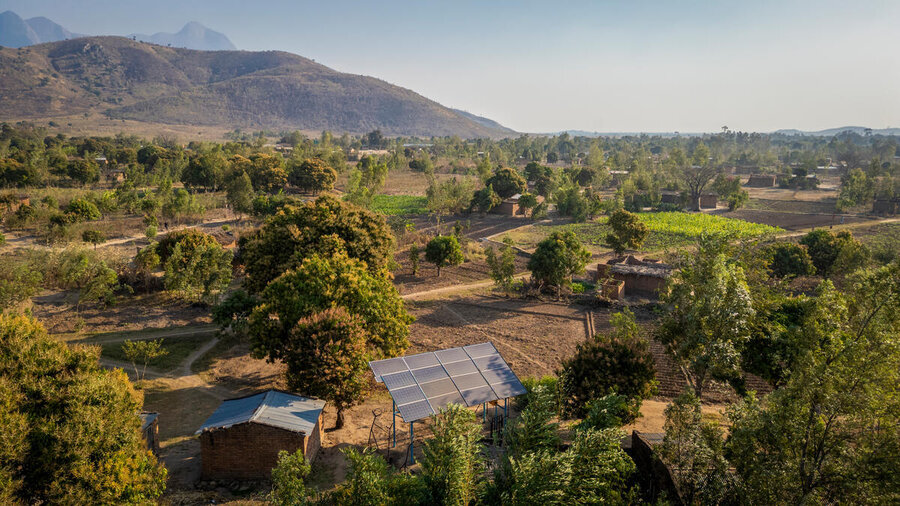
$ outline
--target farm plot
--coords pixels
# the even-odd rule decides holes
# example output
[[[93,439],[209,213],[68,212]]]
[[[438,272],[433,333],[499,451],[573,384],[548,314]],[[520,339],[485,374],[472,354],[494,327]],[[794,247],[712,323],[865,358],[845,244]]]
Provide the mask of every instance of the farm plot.
[[[648,226],[650,233],[642,249],[646,251],[659,251],[675,247],[684,246],[694,243],[703,232],[722,233],[729,233],[736,239],[746,239],[779,234],[784,232],[782,228],[704,213],[662,212],[660,213],[638,213],[642,222]],[[556,231],[573,231],[584,244],[595,253],[608,252],[605,236],[611,231],[605,216],[595,221],[584,223],[573,223],[562,225],[546,225],[540,224],[508,234],[518,245],[526,249],[534,249],[539,241]]]
[[[854,216],[838,215],[830,213],[826,214],[817,214],[790,212],[741,209],[736,211],[728,212],[727,217],[739,220],[778,227],[791,231],[797,231],[834,225],[862,223],[869,220],[869,218]]]

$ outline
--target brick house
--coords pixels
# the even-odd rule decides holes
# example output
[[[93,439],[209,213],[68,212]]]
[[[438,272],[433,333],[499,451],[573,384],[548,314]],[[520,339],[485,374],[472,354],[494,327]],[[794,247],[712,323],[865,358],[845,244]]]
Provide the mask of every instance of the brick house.
[[[716,209],[718,201],[718,196],[715,194],[704,194],[700,196],[700,209]]]
[[[752,187],[776,187],[776,175],[772,174],[752,174],[749,178],[745,186]]]
[[[597,266],[596,277],[597,282],[610,278],[624,282],[624,295],[629,296],[641,296],[655,298],[664,287],[672,271],[672,267],[653,259],[640,260],[631,255],[611,259],[606,264],[602,263]]]
[[[313,461],[320,447],[323,433],[323,409],[326,402],[276,390],[270,390],[255,395],[227,400],[208,418],[197,432],[200,436],[203,479],[265,480],[270,478],[272,468],[277,464],[278,454],[282,449],[292,453],[301,449],[309,462]]]

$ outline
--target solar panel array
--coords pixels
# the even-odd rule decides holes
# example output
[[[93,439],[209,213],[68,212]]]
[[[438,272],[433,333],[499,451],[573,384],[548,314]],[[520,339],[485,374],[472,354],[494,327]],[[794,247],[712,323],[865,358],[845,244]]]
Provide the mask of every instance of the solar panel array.
[[[451,403],[473,406],[487,402],[511,397],[525,393],[525,389],[491,342],[396,358],[369,362],[377,381],[385,383],[401,415],[406,422],[412,422],[432,415]]]

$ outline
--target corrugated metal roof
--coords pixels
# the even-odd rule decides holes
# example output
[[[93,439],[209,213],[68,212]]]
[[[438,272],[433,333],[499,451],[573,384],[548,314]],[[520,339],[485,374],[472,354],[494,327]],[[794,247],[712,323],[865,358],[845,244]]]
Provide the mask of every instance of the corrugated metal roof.
[[[196,433],[197,435],[205,430],[227,428],[238,424],[251,422],[283,429],[308,435],[312,433],[320,414],[326,403],[321,400],[313,399],[275,390],[268,391],[242,398],[226,400],[220,406],[204,423]]]

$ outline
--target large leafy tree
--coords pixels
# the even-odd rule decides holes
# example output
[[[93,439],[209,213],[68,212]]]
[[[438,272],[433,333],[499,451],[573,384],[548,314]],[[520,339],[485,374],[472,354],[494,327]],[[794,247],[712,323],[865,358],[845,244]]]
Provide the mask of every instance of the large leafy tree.
[[[506,167],[498,170],[485,182],[485,186],[492,186],[494,191],[502,198],[508,198],[518,193],[524,192],[527,188],[527,184],[520,174],[513,168]]]
[[[242,237],[240,243],[240,258],[246,270],[245,287],[250,293],[259,293],[273,280],[289,269],[296,268],[304,259],[315,253],[329,254],[342,249],[349,257],[361,260],[371,272],[376,273],[385,268],[394,248],[393,235],[382,217],[349,203],[342,202],[330,196],[322,196],[313,202],[298,206],[286,205],[260,228]]]
[[[718,172],[714,164],[709,161],[710,149],[701,141],[695,146],[690,160],[686,159],[681,152],[675,153],[670,158],[675,161],[675,177],[687,188],[690,199],[690,205],[693,210],[700,210],[700,197],[716,176]]]
[[[766,248],[765,255],[770,258],[769,267],[774,277],[783,278],[810,275],[815,272],[810,256],[804,246],[789,242],[777,242]]]
[[[163,265],[165,270],[164,281],[166,289],[181,294],[186,297],[198,300],[207,299],[222,292],[232,280],[232,253],[224,248],[214,240],[195,243],[188,238],[184,238],[175,244]]]
[[[282,166],[282,158],[279,156],[275,156],[262,153],[258,153],[250,156],[251,167],[249,173],[250,178],[255,189],[262,192],[273,193],[283,189],[287,183],[288,179],[288,175]]]
[[[99,167],[93,160],[81,159],[74,159],[69,162],[67,168],[67,175],[74,180],[82,184],[86,184],[95,182],[99,180]]]
[[[99,367],[97,348],[71,348],[47,335],[42,326],[29,316],[0,316],[0,500],[5,504],[132,504],[153,502],[165,488],[166,471],[146,449],[139,432],[141,399],[121,370],[107,370]]]
[[[433,238],[426,244],[425,251],[425,260],[436,265],[437,271],[437,276],[440,277],[442,267],[459,265],[465,260],[458,239],[453,235],[447,236],[437,236]]]
[[[376,358],[397,356],[408,347],[409,324],[413,319],[406,311],[395,287],[385,276],[371,273],[365,263],[340,251],[328,256],[314,254],[306,259],[295,269],[289,270],[268,285],[259,296],[259,303],[250,315],[250,329],[255,355],[266,356],[271,360],[283,359],[290,348],[286,348],[291,341],[291,333],[299,321],[331,308],[343,307],[348,313],[361,317],[369,355]]]
[[[611,233],[607,234],[606,241],[613,249],[617,255],[622,255],[627,248],[636,249],[641,247],[649,232],[647,225],[641,222],[638,216],[623,209],[614,212],[610,215],[608,223],[612,229]]]
[[[590,258],[590,254],[579,241],[574,232],[569,231],[561,232],[554,232],[547,238],[539,243],[527,266],[532,273],[532,277],[541,284],[556,287],[558,295],[563,287],[570,282],[573,275],[584,272],[585,267]]]
[[[670,281],[668,292],[661,298],[669,307],[655,334],[679,366],[698,397],[702,396],[703,391],[711,379],[727,380],[739,378],[741,350],[750,337],[750,326],[755,313],[752,297],[743,268],[726,256],[727,237],[704,234],[700,239],[696,253],[685,256],[679,269]]]
[[[292,160],[289,165],[289,179],[290,183],[307,192],[317,193],[333,189],[337,176],[336,171],[319,158],[312,158],[301,161]]]
[[[291,390],[327,400],[336,407],[336,428],[343,427],[345,409],[361,400],[367,385],[367,362],[368,352],[363,319],[351,314],[343,307],[334,307],[300,319],[290,331],[286,340],[280,343],[279,354],[287,367],[286,378],[288,386]]]
[[[815,229],[803,236],[799,242],[806,247],[817,273],[826,278],[838,272],[848,272],[863,265],[867,261],[868,253],[864,246],[854,239],[850,231],[841,231],[836,234],[828,230],[822,229]]]
[[[742,492],[748,501],[756,503],[805,504],[825,503],[888,504],[900,501],[900,420],[900,264],[896,263],[875,271],[865,271],[852,276],[849,293],[839,293],[828,280],[819,287],[814,305],[795,328],[793,338],[799,349],[786,384],[760,401],[750,397],[730,412],[732,425],[727,446],[730,459],[742,481]]]

